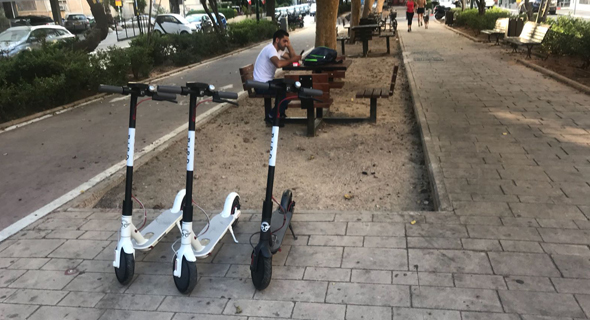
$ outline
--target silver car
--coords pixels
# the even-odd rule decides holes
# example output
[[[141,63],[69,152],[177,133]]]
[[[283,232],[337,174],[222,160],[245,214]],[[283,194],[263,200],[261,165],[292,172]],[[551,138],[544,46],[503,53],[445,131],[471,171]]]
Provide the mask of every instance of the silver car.
[[[0,57],[10,57],[24,50],[29,50],[40,46],[43,39],[47,42],[56,42],[74,38],[76,37],[63,27],[55,25],[50,25],[46,26],[22,26],[9,28],[0,34]]]

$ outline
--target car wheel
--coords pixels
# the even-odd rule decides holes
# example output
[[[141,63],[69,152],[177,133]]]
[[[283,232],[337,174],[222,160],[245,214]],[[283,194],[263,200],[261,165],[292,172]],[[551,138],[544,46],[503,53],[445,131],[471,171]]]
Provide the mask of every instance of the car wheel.
[[[182,31],[180,34],[182,35],[189,34],[187,31]]]

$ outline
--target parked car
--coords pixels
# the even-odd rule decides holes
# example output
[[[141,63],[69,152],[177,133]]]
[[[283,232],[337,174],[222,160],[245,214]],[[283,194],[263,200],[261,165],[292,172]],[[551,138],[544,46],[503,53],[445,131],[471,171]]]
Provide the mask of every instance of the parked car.
[[[557,6],[557,2],[556,1],[552,1],[550,2],[549,3],[549,9],[548,7],[549,14],[556,15]],[[539,0],[534,0],[532,1],[531,1],[533,12],[539,12],[540,7],[543,1]],[[520,13],[524,13],[526,12],[526,8],[523,1],[522,0],[519,6],[519,11]]]
[[[43,39],[48,42],[55,42],[75,38],[75,36],[62,26],[54,25],[47,26],[22,26],[9,28],[0,34],[0,57],[11,57],[24,50],[29,50],[40,46]]]
[[[88,18],[83,14],[67,14],[64,20],[64,27],[71,32],[81,31],[85,31],[90,28],[90,22]]]
[[[96,23],[96,22],[93,16],[87,16],[88,19],[90,23],[90,27],[93,27]]]
[[[197,31],[201,31],[206,30],[211,26],[211,22],[209,20],[207,15],[205,14],[192,14],[187,16],[186,15],[186,20],[190,23],[195,26]]]
[[[134,17],[126,20],[121,23],[120,24],[121,27],[126,28],[138,28],[138,19],[141,24],[142,28],[144,28],[147,26],[148,20],[151,21],[152,26],[155,22],[155,18],[153,17],[152,16],[150,20],[148,15],[139,15],[139,20],[138,17]]]
[[[222,21],[222,24],[221,24],[224,29],[225,29],[227,25],[227,21],[225,16],[223,15],[225,14],[219,13],[219,15]],[[217,22],[216,17],[212,12],[213,19]],[[209,18],[207,15],[207,19]]]
[[[47,16],[33,15],[25,15],[23,16],[18,16],[11,20],[11,26],[27,26],[48,25],[54,25],[55,23],[53,19]]]
[[[154,31],[161,34],[173,33],[182,34],[186,34],[198,31],[197,30],[196,26],[192,24],[179,14],[162,14],[155,17],[155,22]]]
[[[312,3],[310,6],[310,14],[311,16],[315,16],[316,14],[316,3]]]

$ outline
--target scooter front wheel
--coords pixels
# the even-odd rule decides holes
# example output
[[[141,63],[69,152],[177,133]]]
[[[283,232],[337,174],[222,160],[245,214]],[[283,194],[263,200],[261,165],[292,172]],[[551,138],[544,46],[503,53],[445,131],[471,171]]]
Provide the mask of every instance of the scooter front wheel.
[[[240,200],[239,196],[238,196],[234,198],[234,200],[232,204],[231,215],[233,215],[237,212],[236,211],[240,209]],[[236,227],[237,226],[239,221],[239,217],[232,223],[232,227]]]
[[[272,255],[269,259],[261,255],[258,259],[258,264],[256,270],[251,270],[251,274],[252,280],[254,285],[257,290],[263,290],[269,286],[272,276]]]
[[[196,285],[197,281],[197,269],[196,262],[188,262],[184,256],[182,260],[181,276],[179,277],[173,276],[175,284],[180,293],[186,294],[190,293]],[[176,261],[176,255],[173,260]]]
[[[134,274],[135,264],[134,255],[125,253],[123,249],[120,250],[119,264],[119,268],[114,268],[117,279],[121,284],[126,285],[130,283],[132,279]]]

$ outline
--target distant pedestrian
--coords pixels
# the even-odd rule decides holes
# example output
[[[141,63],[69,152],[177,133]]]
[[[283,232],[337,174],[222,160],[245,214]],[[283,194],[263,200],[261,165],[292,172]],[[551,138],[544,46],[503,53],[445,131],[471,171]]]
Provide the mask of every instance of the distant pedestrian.
[[[425,29],[428,29],[429,15],[430,14],[428,10],[427,13],[426,11],[423,17]]]
[[[426,0],[416,0],[417,10],[418,25],[419,27],[422,26],[424,17]]]
[[[406,15],[408,22],[408,32],[411,32],[412,21],[413,19],[415,8],[415,4],[414,0],[408,0],[406,4],[407,8]]]

